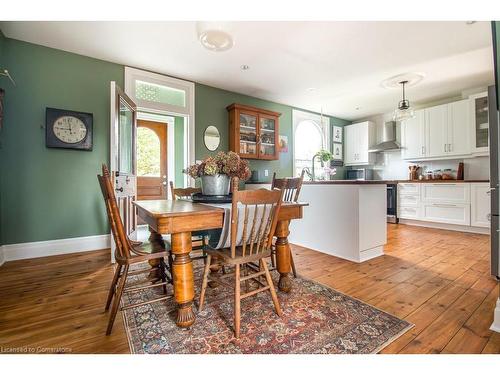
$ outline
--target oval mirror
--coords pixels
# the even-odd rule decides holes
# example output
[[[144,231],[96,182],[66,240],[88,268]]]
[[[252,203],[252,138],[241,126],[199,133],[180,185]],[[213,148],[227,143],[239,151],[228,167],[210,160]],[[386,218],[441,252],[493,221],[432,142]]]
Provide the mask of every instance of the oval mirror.
[[[205,129],[204,136],[204,141],[206,148],[210,151],[214,151],[219,147],[220,141],[220,134],[216,126],[209,126]]]

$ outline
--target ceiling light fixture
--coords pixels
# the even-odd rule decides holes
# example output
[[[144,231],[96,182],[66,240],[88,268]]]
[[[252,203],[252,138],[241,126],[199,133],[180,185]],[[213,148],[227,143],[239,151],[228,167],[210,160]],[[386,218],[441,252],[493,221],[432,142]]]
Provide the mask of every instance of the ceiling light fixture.
[[[244,64],[245,65],[241,65],[240,68],[241,70],[245,71],[250,69],[250,68],[249,66]]]
[[[402,100],[399,102],[398,107],[394,112],[393,116],[393,120],[396,121],[402,121],[415,117],[415,115],[413,109],[411,108],[409,100],[406,99],[405,94],[405,85],[409,82],[405,80],[400,82],[399,82],[402,86]]]
[[[206,49],[217,52],[225,51],[233,47],[234,43],[233,39],[231,35],[228,31],[230,27],[227,23],[221,22],[197,22],[196,26],[198,38],[200,42]]]

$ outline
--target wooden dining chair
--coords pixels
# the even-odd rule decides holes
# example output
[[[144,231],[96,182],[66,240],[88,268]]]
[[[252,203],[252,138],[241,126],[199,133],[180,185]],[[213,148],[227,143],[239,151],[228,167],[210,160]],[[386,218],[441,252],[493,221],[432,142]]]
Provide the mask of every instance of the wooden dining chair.
[[[232,185],[231,225],[230,230],[230,247],[223,249],[214,249],[209,246],[206,250],[208,257],[205,266],[199,302],[199,312],[203,309],[206,289],[209,280],[215,281],[219,284],[234,287],[224,279],[235,276],[234,289],[234,329],[236,338],[239,338],[240,332],[241,300],[264,291],[269,291],[277,314],[281,317],[282,313],[270,273],[264,258],[270,256],[273,236],[276,226],[283,193],[281,190],[265,190],[267,189],[238,191],[237,178]],[[219,274],[210,272],[211,267],[220,265],[236,267],[234,273]],[[246,289],[244,294],[241,294],[241,281],[247,284],[252,279],[257,285],[256,289],[250,291]],[[252,267],[253,262],[258,262],[258,268]],[[241,277],[242,267],[247,271]],[[213,258],[215,264],[210,264]],[[264,276],[264,283],[260,280]],[[236,242],[240,239],[240,243]]]
[[[169,283],[166,278],[165,265],[165,257],[169,256],[167,249],[157,252],[150,243],[140,243],[130,240],[127,235],[122,221],[107,166],[103,164],[102,169],[102,175],[97,176],[104,200],[108,219],[113,237],[115,242],[115,259],[117,263],[105,306],[105,312],[111,308],[106,334],[107,335],[111,334],[117,312],[120,307],[121,299],[123,293],[137,292],[153,287],[162,287],[165,295],[167,292],[166,285]],[[153,259],[158,261],[158,273],[160,276],[159,282],[153,282],[149,279],[127,284],[127,277],[151,272],[151,266],[147,262]],[[124,310],[155,302],[172,298],[172,296],[164,296],[143,302],[122,306],[120,310]],[[130,271],[130,265],[146,262],[147,268]],[[145,283],[149,285],[141,285]]]
[[[299,197],[303,181],[304,175],[304,169],[299,177],[293,178],[276,178],[276,173],[273,174],[273,177],[271,187],[273,189],[275,188],[284,190],[283,197],[283,202],[297,202]],[[272,249],[271,260],[273,268],[277,267],[276,266],[276,249],[274,245]],[[290,250],[290,260],[293,274],[296,279],[297,275],[292,253]]]

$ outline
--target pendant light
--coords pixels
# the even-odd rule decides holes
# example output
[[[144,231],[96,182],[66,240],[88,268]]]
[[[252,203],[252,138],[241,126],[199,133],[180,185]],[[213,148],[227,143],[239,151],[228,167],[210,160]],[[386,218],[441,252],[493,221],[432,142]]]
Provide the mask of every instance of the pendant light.
[[[405,86],[408,82],[407,80],[403,80],[398,83],[402,85],[402,100],[399,102],[398,107],[394,112],[393,116],[393,120],[396,121],[402,121],[415,117],[414,111],[413,110],[410,105],[410,101],[405,98]]]

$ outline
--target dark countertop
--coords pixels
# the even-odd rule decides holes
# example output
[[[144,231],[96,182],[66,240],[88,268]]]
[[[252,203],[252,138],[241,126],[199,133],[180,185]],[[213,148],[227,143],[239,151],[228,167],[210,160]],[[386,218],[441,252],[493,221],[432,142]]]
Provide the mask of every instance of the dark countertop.
[[[306,185],[343,184],[361,184],[359,185],[368,184],[387,184],[410,183],[488,183],[490,180],[474,180],[469,180],[338,180],[316,181],[304,181],[303,184]],[[245,184],[269,184],[272,182],[259,182],[249,181]]]

